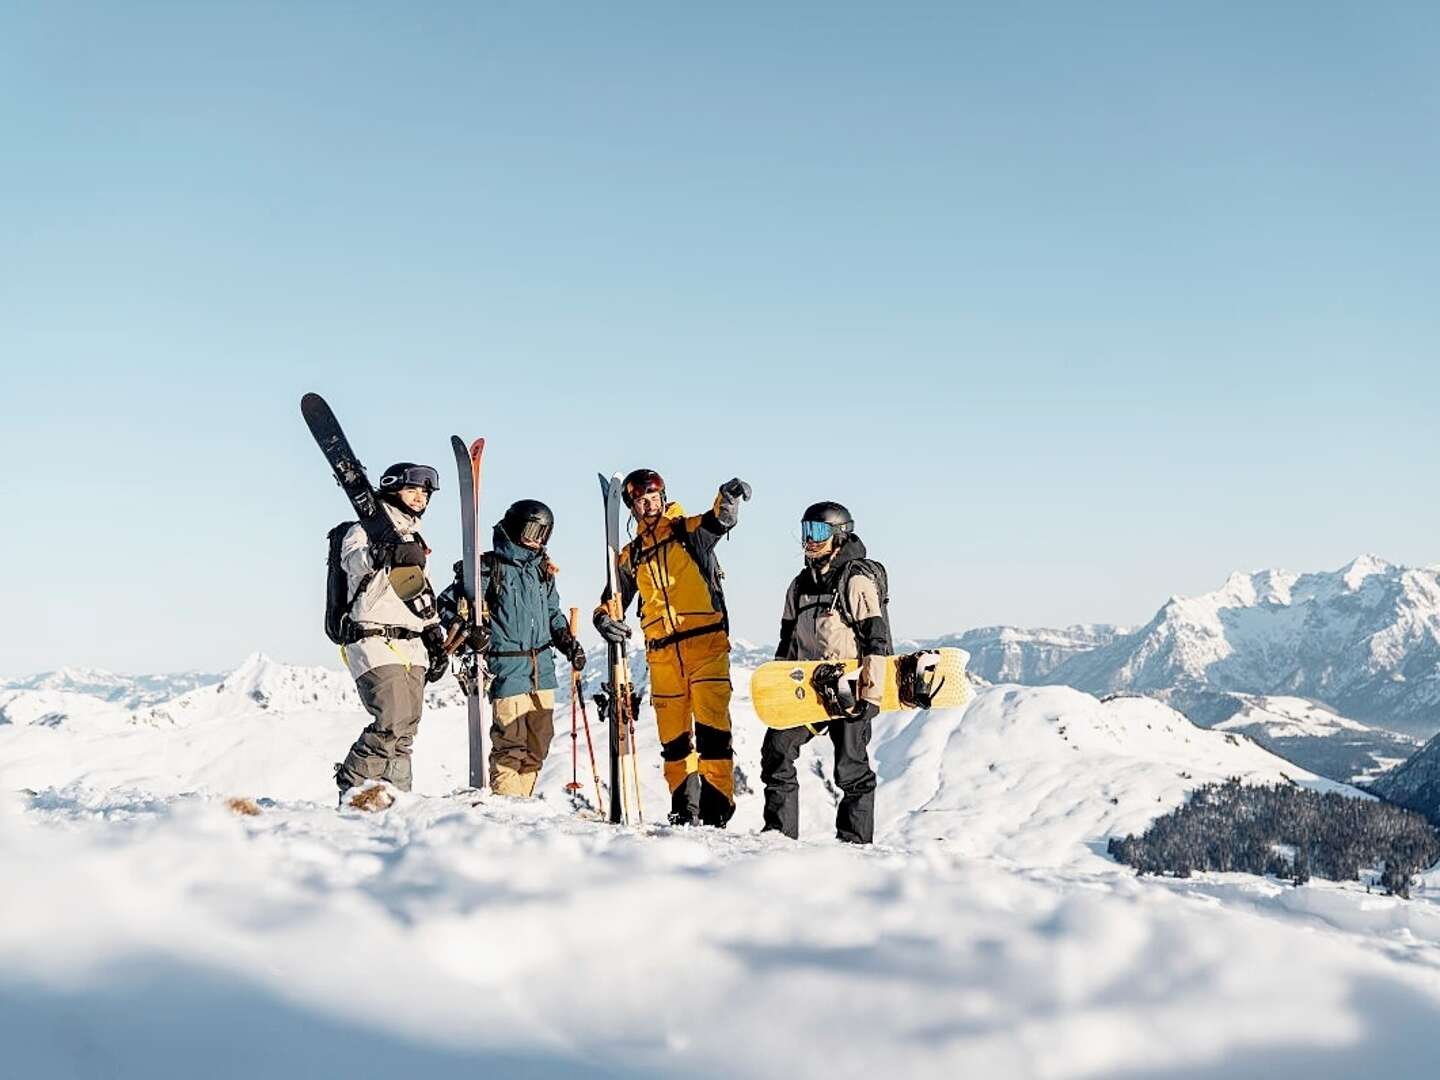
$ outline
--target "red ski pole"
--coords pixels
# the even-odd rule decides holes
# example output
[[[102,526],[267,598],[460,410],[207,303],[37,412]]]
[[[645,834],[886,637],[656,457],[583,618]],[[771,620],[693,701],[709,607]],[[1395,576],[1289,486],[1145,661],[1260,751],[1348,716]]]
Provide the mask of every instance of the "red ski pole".
[[[572,769],[572,781],[565,786],[565,790],[573,794],[580,790],[581,786],[578,782],[578,744],[577,713],[579,706],[580,685],[578,673],[572,672],[571,717]],[[577,637],[579,609],[573,606],[570,610],[570,629],[573,640]],[[589,736],[587,719],[587,741]]]

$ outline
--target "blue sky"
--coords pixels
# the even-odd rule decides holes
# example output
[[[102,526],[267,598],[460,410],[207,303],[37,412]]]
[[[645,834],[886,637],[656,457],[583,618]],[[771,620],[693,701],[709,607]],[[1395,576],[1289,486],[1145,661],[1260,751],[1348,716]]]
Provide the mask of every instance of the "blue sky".
[[[555,508],[562,594],[588,610],[602,580],[595,472],[651,464],[694,509],[735,473],[757,490],[723,555],[737,634],[772,640],[784,585],[798,566],[797,513],[815,498],[842,499],[892,578],[896,633],[917,636],[995,622],[1144,621],[1169,594],[1206,591],[1238,567],[1334,568],[1364,550],[1416,565],[1438,561],[1435,412],[1440,389],[1440,12],[1429,4],[1006,5],[678,4],[52,4],[0,11],[0,450],[12,476],[0,673],[82,663],[136,670],[227,667],[257,647],[292,662],[334,662],[320,629],[324,533],[346,510],[297,414],[301,392],[324,392],[372,470],[403,457],[448,464],[448,435],[488,436],[487,521],[515,497],[542,497]],[[427,532],[442,567],[456,556],[458,515],[453,482],[438,497]]]

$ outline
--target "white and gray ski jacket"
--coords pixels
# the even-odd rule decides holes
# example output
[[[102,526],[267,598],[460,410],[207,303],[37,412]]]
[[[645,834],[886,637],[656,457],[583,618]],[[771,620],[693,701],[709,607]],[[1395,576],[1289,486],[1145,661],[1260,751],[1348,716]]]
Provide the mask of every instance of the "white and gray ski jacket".
[[[368,576],[368,585],[354,600],[349,613],[351,620],[360,626],[390,626],[419,631],[438,622],[434,609],[433,591],[428,587],[421,597],[429,597],[430,616],[422,617],[395,593],[385,572],[379,572],[373,559],[368,534],[358,522],[342,537],[340,554],[350,592],[354,592]],[[397,664],[424,669],[428,664],[427,652],[420,638],[369,637],[343,646],[342,654],[352,677],[356,679],[375,668]],[[415,540],[420,520],[383,501],[379,505],[390,518],[402,540]]]

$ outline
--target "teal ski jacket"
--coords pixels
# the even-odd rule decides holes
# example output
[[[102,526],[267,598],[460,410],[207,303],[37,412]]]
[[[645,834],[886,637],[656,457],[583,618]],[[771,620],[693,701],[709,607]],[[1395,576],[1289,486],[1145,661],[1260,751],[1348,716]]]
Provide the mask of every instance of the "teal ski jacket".
[[[534,551],[512,542],[497,523],[493,533],[493,550],[482,555],[490,633],[487,666],[493,680],[489,690],[490,700],[557,687],[552,645],[568,640],[568,622],[561,610],[559,594],[544,551]]]

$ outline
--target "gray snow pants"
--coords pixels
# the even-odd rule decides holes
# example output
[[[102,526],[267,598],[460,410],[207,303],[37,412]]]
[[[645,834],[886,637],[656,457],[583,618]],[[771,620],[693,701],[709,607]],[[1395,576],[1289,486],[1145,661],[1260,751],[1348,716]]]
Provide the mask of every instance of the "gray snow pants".
[[[412,784],[411,753],[422,710],[425,682],[425,668],[415,665],[410,668],[397,664],[378,667],[358,677],[356,686],[363,705],[374,719],[351,747],[344,761],[336,766],[336,780],[341,792],[370,780],[383,780],[404,791],[410,791]]]

